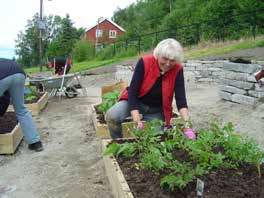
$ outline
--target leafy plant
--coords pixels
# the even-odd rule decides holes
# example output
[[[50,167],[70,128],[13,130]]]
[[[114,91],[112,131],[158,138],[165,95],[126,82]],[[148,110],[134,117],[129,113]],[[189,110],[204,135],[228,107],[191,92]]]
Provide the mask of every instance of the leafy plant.
[[[228,167],[236,168],[244,163],[256,165],[259,177],[261,176],[260,164],[264,161],[264,154],[253,140],[246,137],[244,138],[234,133],[234,128],[232,123],[228,123],[223,126],[216,122],[210,123],[210,127],[206,129],[202,129],[198,131],[198,135],[196,141],[186,139],[182,132],[182,122],[179,123],[174,127],[166,131],[166,133],[161,129],[164,124],[162,121],[155,120],[145,124],[144,129],[136,128],[134,132],[134,136],[135,138],[133,142],[109,146],[104,154],[112,153],[116,156],[124,155],[127,156],[132,156],[137,153],[140,161],[136,163],[137,167],[151,170],[154,174],[165,173],[167,174],[161,179],[160,184],[161,187],[168,187],[171,191],[176,188],[183,189],[189,183],[199,176],[210,173],[217,168]],[[185,155],[184,161],[176,155],[174,155],[180,151]]]
[[[112,92],[111,92],[104,94],[102,98],[102,102],[99,106],[99,110],[105,113],[117,102],[120,94],[118,91],[114,91]]]
[[[37,87],[31,86],[26,86],[25,89],[26,90],[28,91],[24,94],[24,101],[26,102],[30,102],[34,100],[38,97],[38,92],[36,88]]]

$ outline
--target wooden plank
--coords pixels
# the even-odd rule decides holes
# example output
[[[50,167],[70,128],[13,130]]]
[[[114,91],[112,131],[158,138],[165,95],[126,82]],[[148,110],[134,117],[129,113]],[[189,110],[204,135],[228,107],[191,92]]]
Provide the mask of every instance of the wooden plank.
[[[122,128],[123,138],[129,138],[133,136],[133,130],[134,130],[133,128],[137,127],[137,122],[130,121],[132,122],[126,122],[122,123]],[[143,121],[142,121],[143,125],[147,122]]]
[[[98,104],[93,104],[91,105],[92,111],[92,118],[95,130],[96,130],[97,136],[98,137],[104,139],[111,139],[110,132],[108,127],[107,124],[103,124],[99,123],[95,109],[95,106],[99,105],[101,103],[96,103]],[[133,130],[134,126],[137,126],[137,123],[133,122],[125,122],[123,123],[122,124],[122,130],[123,138],[131,138],[133,135]],[[176,121],[180,118],[176,117],[178,118],[173,118],[171,119],[171,123],[174,124],[178,122]],[[146,121],[142,121],[144,125],[145,122]]]
[[[30,111],[31,111],[32,115],[34,116],[38,116],[40,112],[46,105],[48,101],[48,92],[45,92],[39,100],[35,103],[29,104],[25,104],[26,108]],[[13,105],[9,105],[8,110],[9,111],[14,111]]]
[[[92,118],[93,122],[97,135],[97,137],[104,139],[109,139],[111,138],[109,130],[107,124],[103,124],[99,123],[98,118],[97,120],[97,115],[95,110],[95,106],[99,105],[99,103],[95,104],[93,104],[91,105],[92,111]]]
[[[122,128],[123,138],[129,138],[133,136],[134,135],[130,133],[133,133],[133,127],[134,129],[137,125],[137,123],[132,121],[130,122],[126,122],[122,123]],[[174,125],[176,124],[178,119],[180,118],[178,117],[174,118],[171,119],[171,124]],[[143,121],[142,121],[143,125],[147,122]]]
[[[116,198],[134,198],[133,194],[130,189],[120,168],[116,160],[112,155],[107,155],[109,156],[103,156],[103,160],[104,162],[107,175],[112,188],[112,191],[115,197]],[[102,151],[104,152],[106,148],[107,144],[109,144],[110,140],[102,140]]]
[[[0,154],[13,154],[16,150],[18,146],[23,138],[23,134],[22,134],[20,124],[16,125],[14,129],[9,133],[0,134]]]
[[[106,93],[115,91],[122,92],[128,85],[129,84],[125,81],[122,80],[116,83],[111,85],[103,86],[101,88],[101,96],[102,96]]]

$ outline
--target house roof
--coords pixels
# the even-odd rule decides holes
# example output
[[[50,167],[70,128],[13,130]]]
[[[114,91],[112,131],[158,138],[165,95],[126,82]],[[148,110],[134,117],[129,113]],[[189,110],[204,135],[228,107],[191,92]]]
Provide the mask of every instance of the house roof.
[[[110,19],[105,18],[105,19],[102,20],[98,23],[100,24],[107,20],[107,21],[111,23],[119,29],[124,32],[126,31],[120,26]],[[97,26],[97,24],[96,24],[91,27],[86,29],[86,32]]]

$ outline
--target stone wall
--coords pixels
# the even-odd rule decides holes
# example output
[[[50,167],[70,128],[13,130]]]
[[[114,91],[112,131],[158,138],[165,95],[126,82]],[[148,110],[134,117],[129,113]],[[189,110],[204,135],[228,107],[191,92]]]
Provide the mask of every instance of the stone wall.
[[[223,65],[223,63],[228,62],[230,61],[228,61],[222,60],[224,61],[205,61],[193,60],[189,60],[191,61],[187,61],[184,65],[184,70],[185,76],[189,82],[189,80],[193,80],[196,82],[219,82],[223,75],[223,69],[222,71]]]
[[[224,63],[223,66],[224,78],[219,82],[221,82],[219,86],[219,93],[221,97],[223,99],[238,103],[254,105],[260,98],[264,97],[264,87],[260,87],[260,86],[256,81],[254,75],[254,74],[262,69],[262,66],[258,64],[252,64],[230,63]]]
[[[255,80],[254,73],[264,68],[264,61],[252,61],[251,60],[252,64],[246,64],[229,62],[227,59],[222,61],[187,61],[184,66],[185,79],[188,81],[201,82],[214,82],[218,83],[219,87],[219,94],[222,99],[227,100],[238,103],[254,105],[259,99],[264,97],[264,86],[261,87]]]

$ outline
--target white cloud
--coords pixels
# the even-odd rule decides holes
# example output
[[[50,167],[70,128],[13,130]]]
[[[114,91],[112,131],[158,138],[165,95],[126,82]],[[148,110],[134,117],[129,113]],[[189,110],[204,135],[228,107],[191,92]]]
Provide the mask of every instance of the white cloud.
[[[100,17],[110,18],[113,14],[117,7],[124,8],[137,0],[72,0],[43,0],[43,15],[58,15],[62,17],[65,17],[67,13],[69,14],[74,23],[74,26],[78,28],[81,27],[87,28],[96,23],[97,19]],[[40,7],[40,0],[0,0],[0,22],[1,26],[0,39],[0,47],[14,48],[15,40],[19,31],[24,31],[25,27],[27,23],[27,20],[31,20],[34,14],[39,13]]]

